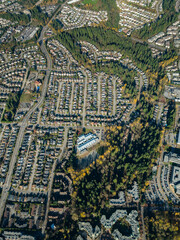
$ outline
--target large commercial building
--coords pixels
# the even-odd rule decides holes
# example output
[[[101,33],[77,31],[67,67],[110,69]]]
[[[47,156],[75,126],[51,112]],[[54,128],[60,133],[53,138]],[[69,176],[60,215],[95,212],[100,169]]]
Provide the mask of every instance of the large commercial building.
[[[171,163],[178,164],[179,166],[180,162],[180,155],[175,153],[169,152],[171,153],[165,153],[164,156],[164,163]]]
[[[180,131],[179,129],[178,138],[177,144],[180,145]]]
[[[170,179],[169,178],[171,186],[173,187],[176,194],[180,195],[180,155],[175,153],[169,152],[171,153],[165,153],[164,158],[164,163],[170,163],[172,164],[168,166],[171,166],[171,170]]]
[[[170,182],[173,186],[176,193],[176,194],[180,195],[180,166],[172,166],[171,182]]]
[[[77,150],[78,152],[82,152],[86,150],[90,147],[97,143],[99,139],[95,134],[89,133],[85,135],[80,135],[82,136],[78,137],[77,142]]]

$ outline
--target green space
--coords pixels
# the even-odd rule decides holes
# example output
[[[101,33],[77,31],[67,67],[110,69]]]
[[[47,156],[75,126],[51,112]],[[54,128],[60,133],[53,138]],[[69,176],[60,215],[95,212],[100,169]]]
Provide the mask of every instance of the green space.
[[[126,220],[126,218],[122,218],[120,219],[114,224],[112,228],[112,232],[116,229],[118,229],[120,231],[122,235],[129,236],[132,234],[132,229],[130,225]]]
[[[172,128],[174,125],[175,119],[176,109],[175,102],[172,100],[170,100],[168,104],[169,106],[168,112],[167,115],[167,128]]]
[[[44,25],[48,23],[49,19],[48,15],[47,14],[42,12],[41,8],[39,6],[35,6],[34,8],[30,10],[31,12],[31,16],[34,22],[38,23],[38,25],[41,24],[39,25]]]
[[[3,18],[4,18],[11,21],[12,22],[18,22],[18,24],[25,25],[29,23],[30,21],[30,16],[27,15],[23,13],[18,14],[14,13],[6,12],[8,13],[0,13],[0,17]]]
[[[65,2],[65,0],[44,0],[42,4],[42,5],[46,5],[57,4],[61,4]]]
[[[160,140],[161,130],[157,125],[151,125],[152,120],[151,113],[153,110],[153,106],[146,101],[142,94],[138,107],[141,113],[139,120],[134,123],[127,129],[127,126],[119,127],[112,127],[107,130],[106,135],[106,148],[101,152],[103,153],[96,162],[95,164],[88,168],[88,171],[80,177],[75,179],[73,186],[74,191],[72,195],[72,203],[69,204],[70,214],[65,220],[62,225],[63,232],[60,230],[53,234],[51,239],[56,238],[65,239],[76,239],[77,233],[76,224],[77,226],[78,221],[85,221],[89,219],[93,222],[99,222],[103,213],[111,211],[109,204],[109,200],[121,190],[125,190],[131,187],[134,180],[138,181],[139,188],[142,189],[146,181],[151,175],[152,164],[159,154],[157,148]],[[127,234],[130,230],[128,225],[123,221],[119,223],[119,227]],[[66,174],[71,174],[70,169],[65,169]]]
[[[86,57],[82,54],[80,45],[78,43],[80,40],[89,42],[93,44],[101,50],[113,50],[120,51],[125,56],[129,56],[132,60],[136,62],[138,67],[145,71],[149,69],[153,72],[159,71],[159,74],[162,74],[161,70],[163,70],[159,67],[159,63],[163,60],[164,55],[158,59],[152,57],[151,49],[149,48],[147,44],[136,43],[132,42],[131,37],[125,37],[121,34],[117,33],[110,29],[106,29],[102,27],[86,27],[88,28],[75,29],[67,32],[63,32],[58,35],[57,38],[73,55],[75,59],[82,63],[86,61]],[[176,55],[176,53],[170,49],[165,55],[169,54],[168,57],[172,57]]]
[[[93,72],[103,71],[110,74],[118,75],[127,85],[126,89],[126,93],[131,95],[133,97],[137,96],[137,91],[134,80],[135,72],[131,71],[120,63],[115,61],[110,61],[105,63],[102,61],[97,61],[93,65],[86,54],[82,54],[81,46],[78,41],[86,41],[91,43],[95,45],[100,50],[113,50],[121,52],[124,58],[128,56],[135,63],[137,67],[141,69],[145,72],[148,71],[148,78],[152,79],[149,85],[148,91],[150,95],[149,98],[156,98],[162,93],[163,85],[162,79],[164,79],[165,75],[165,71],[162,65],[163,61],[170,59],[177,55],[176,50],[172,48],[166,51],[158,58],[153,58],[151,50],[146,43],[141,43],[133,42],[131,38],[125,36],[110,29],[106,29],[103,27],[85,27],[87,28],[75,29],[67,32],[63,32],[59,33],[56,37],[72,54],[75,59],[81,64],[88,68]],[[160,83],[161,81],[161,87],[159,83]]]
[[[38,1],[39,0],[18,0],[19,4],[23,5],[24,7],[29,8],[33,7]]]
[[[148,240],[164,240],[166,239],[171,240],[176,240],[180,239],[179,227],[180,221],[180,214],[169,211],[170,212],[164,211],[147,211],[146,215],[144,219],[145,223],[146,236],[148,236]]]
[[[6,31],[7,31],[8,27],[5,27],[0,30],[3,32],[0,32],[0,36],[1,38]]]
[[[9,96],[9,97],[7,101],[4,114],[2,120],[4,122],[8,122],[13,121],[15,113],[16,113],[16,110],[19,104],[20,97],[20,93],[11,93]]]
[[[77,198],[73,199],[76,207],[74,211],[78,212],[84,211],[87,215],[94,214],[100,215],[101,210],[106,205],[106,197],[110,196],[114,191],[117,192],[121,189],[125,189],[136,179],[140,187],[143,187],[143,185],[151,171],[150,165],[152,161],[157,155],[156,149],[160,138],[160,130],[157,126],[147,125],[148,119],[146,113],[151,109],[150,105],[146,103],[147,107],[143,109],[141,120],[127,132],[126,126],[118,130],[117,128],[108,131],[106,139],[109,144],[109,147],[105,153],[101,157],[102,161],[98,164],[98,163],[92,168],[90,173],[85,176],[82,181],[77,182],[76,189],[78,189]],[[143,126],[140,130],[138,125]],[[126,136],[126,140],[124,140],[124,136]],[[97,192],[93,192],[95,188]]]
[[[158,126],[152,121],[153,117],[154,107],[152,99],[155,95],[158,98],[157,90],[160,84],[158,83],[164,78],[165,74],[164,69],[160,63],[176,56],[176,51],[172,48],[164,52],[160,58],[153,58],[151,50],[146,43],[135,43],[130,38],[109,28],[118,27],[119,17],[119,10],[116,5],[115,0],[83,0],[84,6],[80,4],[79,7],[90,9],[95,11],[104,10],[108,12],[109,19],[105,26],[91,27],[81,28],[59,33],[58,30],[62,29],[62,24],[56,20],[53,20],[52,26],[58,33],[56,37],[72,54],[76,60],[94,73],[102,71],[107,74],[119,76],[126,86],[125,94],[130,95],[133,100],[137,95],[134,78],[136,74],[135,70],[130,70],[118,61],[103,61],[99,60],[92,64],[87,55],[82,53],[80,40],[89,42],[93,44],[101,50],[113,50],[121,52],[124,57],[129,57],[139,68],[148,73],[150,79],[153,74],[154,85],[150,84],[149,88],[146,92],[142,92],[136,104],[135,113],[138,113],[138,117],[131,116],[128,128],[125,122],[120,126],[115,126],[107,127],[105,134],[106,138],[102,146],[98,146],[99,159],[81,172],[77,162],[77,155],[74,147],[67,163],[62,166],[60,170],[69,176],[73,181],[73,191],[70,202],[66,203],[68,210],[64,219],[61,219],[61,224],[57,226],[57,230],[51,232],[49,239],[67,239],[72,240],[77,238],[79,221],[90,221],[98,224],[103,213],[114,210],[109,204],[109,200],[122,190],[124,191],[131,188],[133,182],[137,181],[140,191],[140,198],[147,181],[152,177],[152,167],[159,155],[159,145],[161,138],[162,128]],[[180,218],[173,213],[152,212],[145,216],[145,226],[148,240],[163,239],[172,239],[180,237],[178,234]],[[150,26],[146,25],[141,29],[132,34],[145,40],[158,32],[163,31],[173,22],[177,20],[177,13],[174,14],[174,4],[175,0],[163,0],[164,13],[156,22],[150,23]],[[2,122],[9,122],[13,121],[19,103],[30,102],[36,97],[36,93],[11,93],[7,101],[4,114],[2,118]],[[33,7],[37,0],[27,1],[21,0],[19,2],[32,8],[31,13],[34,24],[45,25],[49,20],[47,14],[43,13],[39,7]],[[12,21],[17,21],[21,24],[27,24],[30,20],[27,15],[22,15],[7,13],[2,16]],[[122,233],[128,236],[131,232],[130,224],[124,219],[120,219],[113,227],[118,228]],[[175,113],[175,105],[174,101],[168,101],[169,107],[167,119],[168,128],[172,127],[174,123]],[[13,50],[19,45],[29,44],[37,40],[42,28],[41,27],[35,37],[27,43],[17,43],[14,38],[11,43],[6,44]],[[25,204],[20,207],[20,211],[28,211],[29,205]],[[51,135],[48,132],[43,138],[45,141],[51,139]],[[61,182],[53,186],[63,188],[63,183]],[[78,130],[73,140],[74,145],[79,133]],[[56,200],[50,206],[56,206]],[[90,130],[83,129],[83,133]],[[163,82],[161,86],[163,90]]]
[[[102,61],[97,61],[93,65],[86,54],[82,54],[81,46],[78,41],[85,41],[89,42],[93,44],[100,50],[109,50],[118,51],[123,54],[122,58],[127,56],[134,62],[137,67],[147,73],[147,77],[151,79],[150,83],[148,87],[149,99],[157,99],[160,93],[162,94],[163,87],[165,83],[165,78],[166,74],[162,63],[177,56],[176,50],[172,47],[164,52],[159,58],[153,57],[151,50],[147,43],[141,43],[132,41],[131,37],[127,37],[110,29],[107,29],[103,27],[85,27],[80,29],[76,29],[66,32],[62,32],[56,35],[57,40],[59,40],[72,54],[75,59],[93,72],[103,71],[109,74],[114,74],[120,76],[127,85],[126,88],[126,94],[132,94],[132,98],[133,97],[137,96],[137,89],[134,87],[135,85],[134,79],[135,73],[134,71],[130,71],[119,62],[111,61],[105,63]]]
[[[124,93],[131,96],[131,100],[132,99],[137,96],[137,90],[135,86],[135,82],[134,77],[136,76],[136,72],[133,70],[131,70],[131,71],[119,62],[117,61],[111,62],[107,62],[104,65],[102,61],[98,61],[95,66],[94,66],[90,69],[95,72],[99,72],[102,71],[110,75],[112,74],[117,76],[120,77],[124,84],[126,84],[125,92]]]
[[[22,94],[20,98],[20,103],[29,102],[31,102],[33,98],[33,94],[31,93],[22,93]]]
[[[98,3],[99,0],[83,0],[82,3],[85,4],[90,4],[94,5]]]
[[[59,31],[57,30],[63,28],[63,26],[62,22],[57,19],[53,19],[52,23],[51,24],[53,28],[57,31]]]
[[[115,50],[120,51],[122,50],[125,54],[125,48],[126,44],[128,49],[129,48],[126,37],[118,36],[113,30],[107,30],[105,33],[103,28],[97,28],[84,28],[78,31],[74,30],[69,32],[64,32],[58,35],[57,39],[70,51],[77,61],[78,61],[82,64],[84,64],[86,68],[90,68],[91,71],[94,72],[102,71],[108,74],[113,74],[119,76],[127,86],[126,90],[128,94],[131,94],[132,98],[136,96],[137,90],[135,87],[135,83],[134,78],[136,74],[135,71],[129,71],[129,69],[121,64],[119,61],[112,61],[104,63],[103,61],[99,61],[92,65],[89,65],[89,61],[86,55],[82,54],[80,45],[76,43],[80,40],[83,40],[94,43],[99,49]],[[107,40],[109,35],[109,43],[104,41],[105,34],[107,34]],[[149,49],[145,47],[148,53],[150,57],[151,52],[149,52]],[[133,49],[138,50],[138,48],[136,47]],[[111,39],[113,42],[112,44],[110,43]],[[118,41],[115,43],[116,39]],[[96,43],[95,41],[96,38]],[[124,47],[123,45],[124,42]]]
[[[84,6],[81,4],[77,3],[77,6],[80,8],[87,9],[95,11],[107,11],[108,15],[108,21],[104,24],[108,27],[113,28],[118,28],[120,18],[119,15],[119,9],[116,4],[116,0],[85,0],[82,2],[86,4]]]

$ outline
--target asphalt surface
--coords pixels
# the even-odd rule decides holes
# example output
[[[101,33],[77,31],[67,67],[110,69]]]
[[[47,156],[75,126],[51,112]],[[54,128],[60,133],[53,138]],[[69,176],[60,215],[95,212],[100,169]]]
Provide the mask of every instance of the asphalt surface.
[[[58,159],[56,158],[54,162],[52,167],[50,180],[48,188],[48,193],[47,200],[46,209],[45,218],[42,228],[42,234],[46,233],[45,232],[48,218],[48,216],[50,201],[51,193],[53,185],[53,182],[55,170],[57,163]],[[65,128],[64,137],[63,145],[61,150],[62,150],[60,155],[59,158],[59,162],[62,158],[66,147],[67,142],[68,128]]]
[[[3,187],[1,196],[0,201],[0,223],[1,221],[5,205],[11,185],[11,183],[14,167],[16,163],[17,158],[21,144],[26,127],[29,119],[31,115],[35,110],[41,106],[45,97],[47,90],[48,82],[50,74],[52,67],[52,61],[48,53],[43,41],[45,31],[47,30],[47,26],[45,26],[42,30],[40,37],[38,41],[39,42],[42,53],[46,56],[47,62],[47,69],[42,89],[41,96],[39,100],[29,111],[25,116],[21,124],[17,138],[15,147],[13,151],[12,157],[10,162],[9,169],[7,174],[5,183]]]
[[[48,52],[44,43],[44,34],[48,28],[48,27],[49,22],[46,26],[44,26],[42,30],[39,38],[37,42],[39,43],[41,51],[45,55],[47,62],[47,68],[46,73],[43,84],[41,95],[37,103],[28,111],[20,125],[20,127],[15,146],[13,152],[8,171],[5,182],[4,186],[3,184],[2,192],[0,200],[0,223],[2,218],[6,202],[11,185],[11,183],[13,172],[16,162],[21,144],[24,134],[27,125],[30,117],[33,112],[42,105],[47,92],[48,82],[52,68],[52,60]],[[59,11],[65,4],[64,2],[58,9],[57,9],[50,21],[51,22],[56,16]],[[51,192],[51,188],[50,187],[49,193]],[[51,184],[50,182],[51,186],[52,188],[52,182]],[[51,181],[53,182],[53,178]],[[49,198],[50,200],[50,195]]]

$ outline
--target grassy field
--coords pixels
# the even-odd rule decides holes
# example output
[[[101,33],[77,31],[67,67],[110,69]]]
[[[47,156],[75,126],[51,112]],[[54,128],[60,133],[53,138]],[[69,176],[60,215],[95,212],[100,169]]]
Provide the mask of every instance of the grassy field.
[[[108,15],[108,21],[104,24],[107,26],[113,28],[118,28],[119,22],[119,9],[116,4],[116,1],[114,0],[83,0],[83,2],[82,2],[84,5],[81,4],[81,2],[79,2],[75,5],[78,7],[84,9],[95,11],[107,11]]]
[[[34,6],[38,1],[39,0],[19,0],[18,2],[22,5],[27,8],[30,8]]]
[[[98,3],[98,0],[85,0],[81,3],[85,4],[89,4],[94,5]]]
[[[20,103],[29,102],[31,102],[33,98],[33,94],[29,93],[24,93],[21,95],[20,102]]]

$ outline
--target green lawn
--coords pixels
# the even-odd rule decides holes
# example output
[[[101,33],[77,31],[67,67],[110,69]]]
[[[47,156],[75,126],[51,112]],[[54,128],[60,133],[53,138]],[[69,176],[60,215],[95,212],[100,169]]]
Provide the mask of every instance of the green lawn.
[[[21,95],[20,102],[20,103],[27,102],[31,102],[33,97],[34,96],[30,93],[24,93]]]
[[[77,7],[81,7],[79,8],[95,11],[107,11],[108,15],[108,20],[105,24],[107,25],[105,26],[111,27],[118,28],[119,22],[119,8],[117,7],[116,0],[83,0],[82,2],[78,2],[77,5]],[[80,4],[83,3],[84,5]]]
[[[81,3],[86,4],[92,4],[93,5],[97,4],[98,0],[85,0]]]

